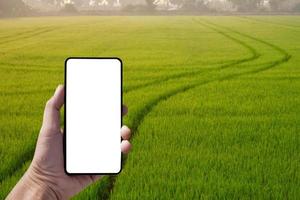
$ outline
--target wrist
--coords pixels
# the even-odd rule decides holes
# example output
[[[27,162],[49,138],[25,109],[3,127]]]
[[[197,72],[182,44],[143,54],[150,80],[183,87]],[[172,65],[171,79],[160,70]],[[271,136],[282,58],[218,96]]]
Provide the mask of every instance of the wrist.
[[[44,180],[40,177],[38,177],[29,169],[24,175],[15,187],[8,196],[6,200],[14,199],[18,199],[22,200],[23,199],[37,199],[50,200],[61,199],[57,192],[54,189],[51,185],[51,184]]]
[[[24,177],[25,181],[24,180],[24,185],[26,185],[26,187],[31,193],[35,199],[49,199],[53,200],[57,199],[61,199],[58,194],[59,194],[55,189],[55,188],[52,183],[42,176],[40,176],[36,174],[30,169],[25,173]]]

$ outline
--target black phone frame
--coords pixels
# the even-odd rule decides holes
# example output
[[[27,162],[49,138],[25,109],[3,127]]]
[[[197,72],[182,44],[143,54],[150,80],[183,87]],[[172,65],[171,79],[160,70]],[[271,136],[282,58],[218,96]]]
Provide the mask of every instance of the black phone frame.
[[[67,64],[68,60],[73,59],[115,59],[119,61],[121,65],[120,69],[121,71],[121,86],[120,90],[121,94],[121,125],[120,129],[122,127],[123,123],[122,117],[123,103],[123,63],[121,59],[117,57],[69,57],[65,60],[64,67],[64,113],[64,124],[63,143],[64,163],[64,170],[66,174],[70,176],[75,175],[117,175],[121,173],[122,169],[122,165],[123,155],[121,151],[121,154],[120,169],[118,172],[114,173],[70,173],[67,171],[66,164],[66,141],[67,137],[66,120],[66,111],[67,107],[66,103],[67,97]]]

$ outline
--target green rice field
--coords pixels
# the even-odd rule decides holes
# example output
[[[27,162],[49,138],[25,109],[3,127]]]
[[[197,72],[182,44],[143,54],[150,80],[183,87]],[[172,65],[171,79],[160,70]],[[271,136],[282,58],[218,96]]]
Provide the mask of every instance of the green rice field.
[[[85,17],[49,17],[0,19],[0,199],[4,199],[30,164],[41,124],[44,105],[57,86],[64,82],[64,59],[73,56],[115,56],[122,59],[124,66],[123,101],[130,109],[123,122],[133,130],[132,142],[133,146],[132,152],[123,160],[123,169],[121,174],[117,176],[105,177],[79,194],[73,199],[300,199],[300,16],[118,16],[87,16]]]

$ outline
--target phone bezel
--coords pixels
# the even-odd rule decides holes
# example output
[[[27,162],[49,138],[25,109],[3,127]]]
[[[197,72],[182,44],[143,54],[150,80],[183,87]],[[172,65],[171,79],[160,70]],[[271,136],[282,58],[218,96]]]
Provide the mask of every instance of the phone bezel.
[[[73,59],[115,59],[119,61],[121,65],[120,69],[121,71],[121,86],[120,90],[121,94],[121,125],[120,129],[121,128],[123,124],[122,115],[123,95],[123,63],[121,59],[117,57],[69,57],[65,60],[64,67],[64,94],[65,92],[64,101],[64,125],[63,142],[64,162],[64,170],[66,174],[71,176],[74,175],[118,175],[122,170],[122,165],[123,155],[121,151],[121,154],[120,169],[118,172],[114,173],[71,173],[67,171],[66,154],[66,141],[67,137],[66,120],[66,111],[67,107],[66,103],[67,95],[66,96],[67,88],[67,64],[68,60]]]

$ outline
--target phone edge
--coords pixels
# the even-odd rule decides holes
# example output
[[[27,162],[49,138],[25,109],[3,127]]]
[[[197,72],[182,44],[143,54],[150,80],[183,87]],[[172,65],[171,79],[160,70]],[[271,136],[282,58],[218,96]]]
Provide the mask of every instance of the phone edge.
[[[64,123],[63,144],[64,164],[64,170],[66,174],[70,176],[75,175],[116,175],[120,174],[122,170],[122,166],[123,156],[122,151],[121,154],[120,169],[118,172],[114,173],[71,173],[67,171],[66,158],[66,140],[67,136],[66,123],[66,111],[67,105],[66,107],[67,93],[67,64],[68,60],[73,59],[115,59],[119,61],[120,62],[121,78],[120,76],[121,82],[121,86],[120,90],[121,94],[121,116],[120,114],[121,120],[121,128],[123,124],[122,114],[123,98],[123,64],[122,60],[118,57],[69,57],[65,60],[64,65],[64,112]]]

